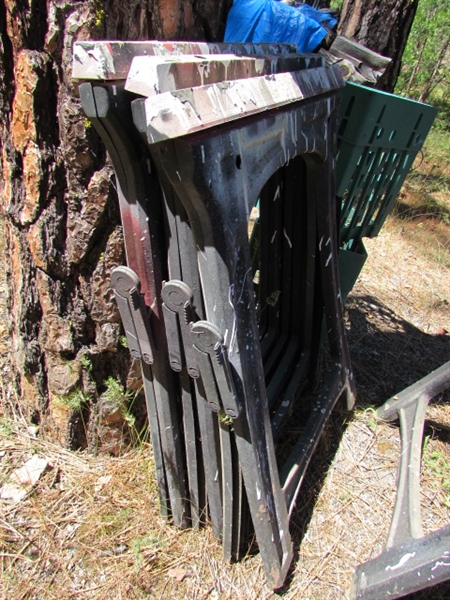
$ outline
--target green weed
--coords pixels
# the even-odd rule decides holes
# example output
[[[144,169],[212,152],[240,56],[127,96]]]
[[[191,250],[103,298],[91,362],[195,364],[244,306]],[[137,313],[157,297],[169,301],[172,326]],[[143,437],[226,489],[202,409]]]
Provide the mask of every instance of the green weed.
[[[442,503],[448,508],[450,508],[450,462],[448,457],[443,452],[436,450],[432,450],[429,443],[431,437],[427,435],[424,439],[422,454],[422,462],[423,468],[427,470],[433,477],[436,486],[440,487],[443,494],[443,498]]]
[[[379,420],[377,416],[377,412],[375,408],[373,407],[369,407],[365,409],[363,413],[364,419],[368,426],[375,432],[376,432],[378,428],[378,424]]]
[[[219,419],[220,423],[225,424],[223,425],[232,426],[233,425],[233,421],[232,417],[228,415],[223,411],[221,411],[218,416],[219,416]]]
[[[113,377],[108,377],[105,382],[106,390],[103,395],[104,400],[121,413],[129,429],[131,440],[133,445],[140,445],[146,439],[147,431],[147,426],[145,426],[139,431],[136,426],[136,418],[132,411],[133,406],[138,394],[126,389],[120,382]]]
[[[11,438],[14,436],[14,432],[12,428],[6,419],[0,418],[0,438]]]
[[[87,354],[83,354],[80,358],[80,363],[85,370],[89,373],[91,373],[93,369],[93,366],[90,358]]]
[[[81,388],[76,388],[74,391],[67,395],[63,396],[59,396],[57,400],[60,404],[69,408],[74,412],[80,412],[91,402],[92,398],[90,394],[85,394]]]
[[[162,545],[161,539],[157,536],[150,534],[145,536],[137,538],[132,542],[131,547],[134,556],[135,566],[136,572],[138,572],[144,560],[144,551],[149,549],[155,552],[159,549]]]
[[[120,531],[126,528],[133,516],[133,512],[131,508],[123,508],[115,512],[116,511],[105,510],[97,514],[93,515],[89,522],[82,523],[77,532],[77,537],[80,539],[87,538],[91,540],[96,540],[97,542],[103,538],[111,538],[120,534]]]
[[[105,381],[106,390],[103,395],[104,399],[113,406],[120,410],[125,411],[128,409],[128,405],[131,400],[133,395],[132,392],[125,390],[124,386],[117,380],[114,377],[110,376]]]
[[[120,335],[119,337],[119,341],[120,345],[125,348],[129,348],[128,340],[127,339],[125,335]]]

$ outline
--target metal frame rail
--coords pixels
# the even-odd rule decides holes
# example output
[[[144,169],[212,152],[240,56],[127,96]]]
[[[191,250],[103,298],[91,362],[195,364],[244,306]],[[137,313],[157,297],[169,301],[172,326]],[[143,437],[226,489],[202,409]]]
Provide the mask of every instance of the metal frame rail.
[[[355,577],[355,598],[359,600],[376,600],[380,598],[399,598],[413,592],[425,589],[450,579],[450,524],[430,534],[423,536],[420,508],[420,468],[422,440],[426,409],[430,400],[438,394],[450,387],[450,361],[387,401],[376,413],[379,418],[387,421],[400,420],[401,436],[401,455],[399,466],[397,499],[385,550],[377,557],[357,567]]]

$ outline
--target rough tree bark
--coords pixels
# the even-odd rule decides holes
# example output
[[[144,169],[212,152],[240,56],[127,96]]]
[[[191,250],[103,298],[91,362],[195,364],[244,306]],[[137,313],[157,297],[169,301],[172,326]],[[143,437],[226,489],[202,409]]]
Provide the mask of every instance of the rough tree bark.
[[[377,84],[377,88],[387,91],[392,92],[395,86],[401,67],[401,60],[416,12],[419,0],[385,0],[381,3],[377,0],[344,0],[338,30],[340,34],[360,43],[370,49],[393,59],[391,64]]]
[[[124,263],[122,236],[111,168],[104,149],[92,127],[85,120],[71,82],[71,59],[73,41],[89,39],[191,39],[222,40],[230,0],[0,0],[0,170],[0,208],[5,230],[10,312],[11,357],[22,410],[30,422],[38,423],[45,434],[71,447],[95,445],[116,453],[126,434],[126,423],[117,405],[103,394],[108,376],[116,378],[129,389],[136,390],[140,387],[138,372],[120,342],[120,319],[109,288],[109,273],[113,267]]]

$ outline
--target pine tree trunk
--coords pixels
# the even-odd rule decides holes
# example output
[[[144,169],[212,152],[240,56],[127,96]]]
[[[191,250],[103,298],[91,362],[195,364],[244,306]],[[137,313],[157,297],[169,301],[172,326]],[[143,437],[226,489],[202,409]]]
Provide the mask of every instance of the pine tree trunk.
[[[420,102],[426,102],[429,96],[433,90],[440,82],[444,76],[442,73],[439,77],[439,72],[442,66],[445,68],[445,59],[448,53],[448,50],[450,46],[450,38],[447,38],[444,42],[440,51],[432,72],[427,82],[421,92],[419,99]]]
[[[421,45],[418,57],[417,58],[416,64],[415,64],[407,85],[406,91],[406,95],[409,96],[412,87],[416,76],[420,69],[423,53],[425,49],[427,42],[427,37],[425,36],[421,42]]]
[[[0,110],[1,114],[0,165],[0,203],[5,233],[11,340],[10,354],[23,413],[47,435],[71,447],[98,446],[116,453],[129,433],[122,414],[101,400],[106,380],[110,375],[132,390],[139,389],[140,381],[127,349],[120,345],[120,318],[109,288],[109,274],[112,268],[124,262],[122,235],[111,167],[105,151],[94,130],[84,118],[71,81],[71,49],[75,40],[98,39],[140,40],[145,39],[192,39],[221,40],[231,0],[47,0],[0,0]],[[143,402],[138,420],[144,418]]]
[[[338,30],[340,34],[362,44],[368,48],[379,53],[384,56],[392,58],[392,62],[383,76],[378,82],[376,87],[389,92],[393,92],[401,67],[401,60],[416,12],[419,0],[385,0],[381,3],[377,0],[344,0]]]

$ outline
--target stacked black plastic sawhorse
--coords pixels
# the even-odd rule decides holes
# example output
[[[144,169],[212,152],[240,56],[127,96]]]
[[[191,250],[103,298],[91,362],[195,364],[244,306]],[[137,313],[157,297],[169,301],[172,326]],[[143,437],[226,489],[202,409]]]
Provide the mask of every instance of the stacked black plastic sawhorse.
[[[354,402],[353,382],[345,334],[338,271],[338,236],[334,178],[339,92],[344,83],[338,67],[326,67],[321,56],[296,54],[290,46],[157,42],[84,42],[75,44],[73,77],[78,81],[82,105],[108,149],[115,170],[128,264],[113,271],[112,283],[133,357],[141,361],[162,513],[179,526],[199,526],[207,517],[223,545],[225,559],[236,560],[246,548],[249,532],[254,530],[270,586],[282,586],[292,559],[289,518],[308,465],[324,427],[338,399],[344,397],[350,409]],[[304,410],[304,389],[315,378],[318,350],[324,336],[328,339],[332,367],[298,439],[290,439],[292,450],[286,459],[277,453],[277,441],[289,438],[288,422]],[[260,216],[249,226],[256,205]]]

